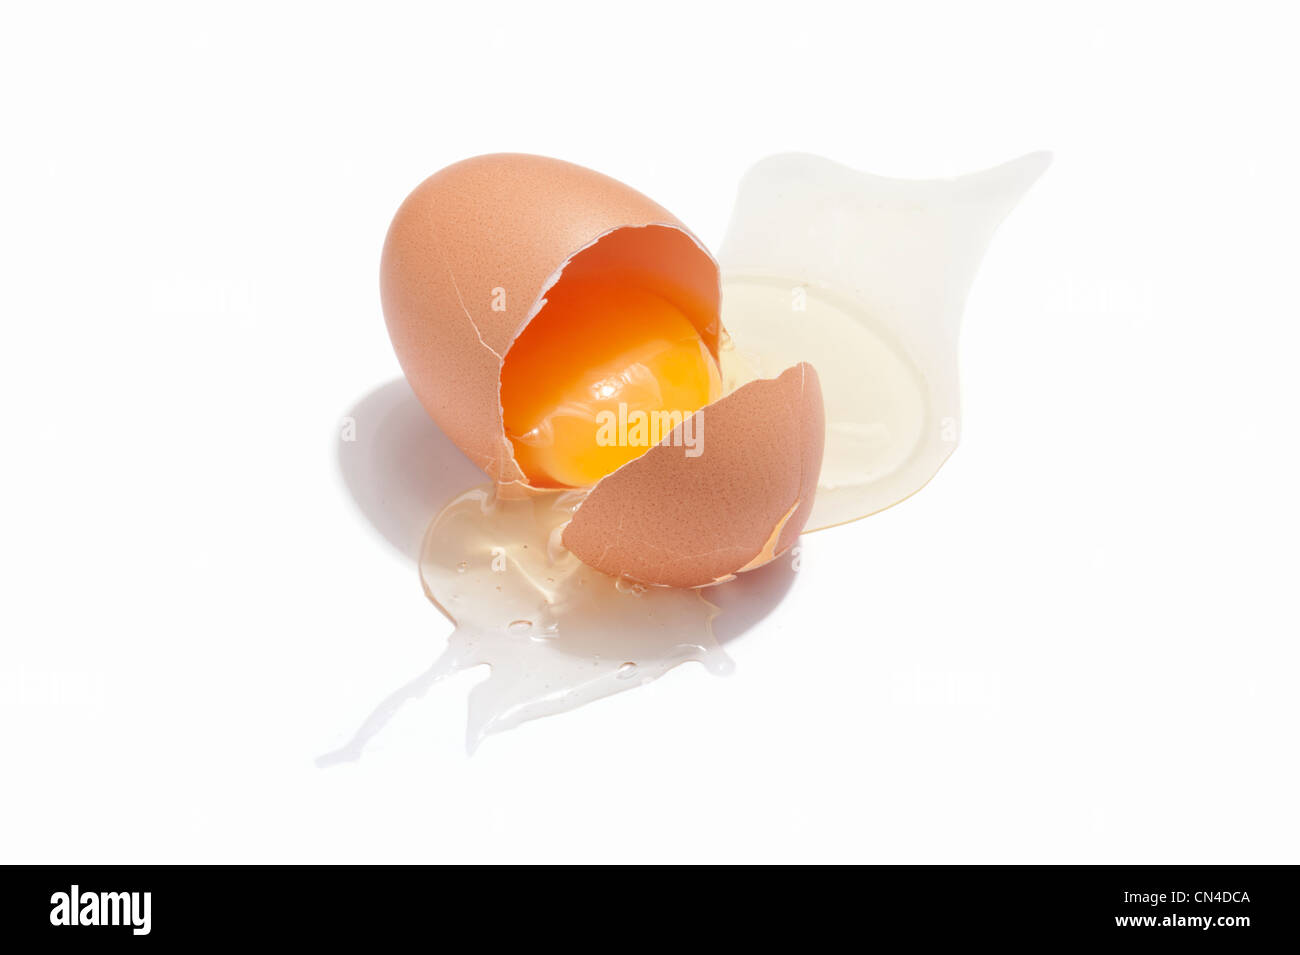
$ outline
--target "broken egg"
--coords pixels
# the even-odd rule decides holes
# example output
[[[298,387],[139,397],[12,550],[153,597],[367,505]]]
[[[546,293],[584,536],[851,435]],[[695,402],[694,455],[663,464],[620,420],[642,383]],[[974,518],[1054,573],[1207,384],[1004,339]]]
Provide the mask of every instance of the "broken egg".
[[[396,212],[384,246],[380,284],[387,327],[404,373],[429,416],[492,480],[450,502],[427,529],[419,566],[426,593],[457,625],[446,650],[431,669],[381,703],[348,746],[320,760],[322,765],[354,757],[402,704],[452,672],[487,663],[493,675],[473,691],[468,740],[471,749],[487,734],[651,681],[687,659],[725,673],[731,664],[711,632],[717,609],[703,594],[792,550],[799,533],[856,520],[903,500],[926,484],[955,448],[959,434],[957,335],[966,296],[992,232],[1050,161],[1040,153],[958,179],[915,181],[873,177],[812,155],[775,156],[756,164],[743,181],[718,262],[674,216],[627,185],[568,162],[520,154],[486,155],[452,165],[421,183]]]
[[[387,324],[399,361],[420,402],[448,436],[491,476],[506,498],[537,489],[583,489],[590,493],[577,503],[562,542],[580,559],[601,572],[656,586],[708,586],[773,559],[788,549],[808,518],[821,460],[823,418],[818,377],[805,364],[787,380],[785,365],[725,396],[720,359],[720,277],[717,264],[700,242],[669,212],[626,185],[577,165],[538,156],[499,153],[455,163],[421,183],[399,208],[386,239],[381,264],[381,291]]]

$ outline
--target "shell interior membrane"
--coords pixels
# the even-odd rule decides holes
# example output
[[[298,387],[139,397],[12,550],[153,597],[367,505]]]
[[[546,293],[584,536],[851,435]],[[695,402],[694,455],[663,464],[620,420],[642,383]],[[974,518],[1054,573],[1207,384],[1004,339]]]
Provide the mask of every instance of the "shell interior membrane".
[[[718,260],[723,273],[722,322],[730,337],[722,346],[723,383],[729,390],[754,377],[772,377],[798,360],[810,363],[820,374],[826,413],[826,444],[817,495],[806,530],[816,530],[864,517],[901,501],[925,485],[954,450],[960,434],[957,349],[960,320],[969,287],[995,229],[1050,162],[1048,153],[1035,153],[983,172],[945,180],[899,180],[868,175],[819,157],[801,154],[777,155],[761,161],[745,176]]]

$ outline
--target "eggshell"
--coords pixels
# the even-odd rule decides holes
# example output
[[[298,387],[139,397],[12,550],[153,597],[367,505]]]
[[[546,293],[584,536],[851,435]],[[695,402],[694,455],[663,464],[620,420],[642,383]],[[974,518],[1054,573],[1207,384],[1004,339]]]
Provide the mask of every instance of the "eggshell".
[[[545,293],[565,272],[598,271],[637,282],[670,298],[687,313],[716,357],[719,332],[719,278],[717,264],[694,236],[665,209],[621,182],[568,162],[522,154],[492,154],[455,163],[425,180],[401,205],[388,231],[381,262],[381,295],[389,333],[404,372],[420,402],[448,436],[498,483],[524,482],[504,432],[499,394],[502,361],[514,339],[545,304]]]
[[[561,535],[564,545],[585,563],[605,573],[657,585],[696,587],[720,582],[782,554],[795,542],[811,511],[823,454],[825,423],[819,379],[811,364],[799,363],[773,379],[754,380],[696,413],[703,418],[698,457],[689,457],[674,434],[595,484]]]

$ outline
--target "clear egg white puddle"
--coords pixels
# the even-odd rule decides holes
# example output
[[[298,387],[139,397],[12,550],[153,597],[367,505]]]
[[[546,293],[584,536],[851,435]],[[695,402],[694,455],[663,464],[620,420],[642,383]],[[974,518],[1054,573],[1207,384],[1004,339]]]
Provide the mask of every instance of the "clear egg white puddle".
[[[763,159],[746,174],[718,258],[723,275],[722,319],[744,364],[765,378],[798,361],[808,361],[818,372],[825,402],[827,434],[819,487],[805,533],[862,518],[902,501],[925,485],[953,452],[960,437],[958,338],[965,301],[989,242],[1003,219],[1048,165],[1050,156],[1037,152],[984,171],[952,179],[904,180],[868,175],[814,155],[788,154]]]
[[[466,742],[471,753],[486,736],[536,718],[571,710],[595,700],[649,683],[683,662],[700,661],[712,674],[729,674],[734,664],[714,638],[711,623],[718,611],[698,590],[647,587],[614,579],[589,568],[558,544],[559,531],[581,497],[571,493],[543,493],[520,500],[501,500],[490,484],[458,496],[432,521],[425,535],[419,567],[426,594],[457,624],[443,653],[429,670],[388,697],[370,716],[346,746],[317,760],[322,766],[355,759],[405,702],[420,697],[444,677],[480,665],[490,666],[490,675],[470,692]]]

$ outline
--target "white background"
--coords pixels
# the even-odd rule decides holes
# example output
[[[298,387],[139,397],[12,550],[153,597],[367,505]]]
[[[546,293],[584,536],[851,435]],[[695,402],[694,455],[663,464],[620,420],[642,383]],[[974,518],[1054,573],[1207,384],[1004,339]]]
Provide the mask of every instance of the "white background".
[[[212,5],[203,13],[162,4],[7,7],[0,35],[0,193],[3,601],[0,607],[0,861],[860,861],[1297,862],[1297,353],[1300,349],[1295,24],[1248,3],[1206,13],[1190,6],[825,4],[626,4]],[[652,686],[489,739],[472,760],[463,751],[466,694],[483,671],[461,674],[402,711],[359,763],[318,770],[314,758],[345,741],[380,699],[431,663],[451,626],[422,595],[409,548],[441,500],[477,479],[404,396],[380,314],[376,267],[387,222],[406,192],[441,165],[486,151],[554,154],[609,173],[659,200],[716,247],[744,169],[773,151],[808,150],[878,174],[921,177],[963,174],[1044,147],[1057,159],[996,237],[965,312],[963,446],[925,492],[868,521],[805,537],[803,569],[763,619],[724,626],[738,672],[723,680],[688,664]],[[339,454],[340,419],[357,416],[364,459]]]

